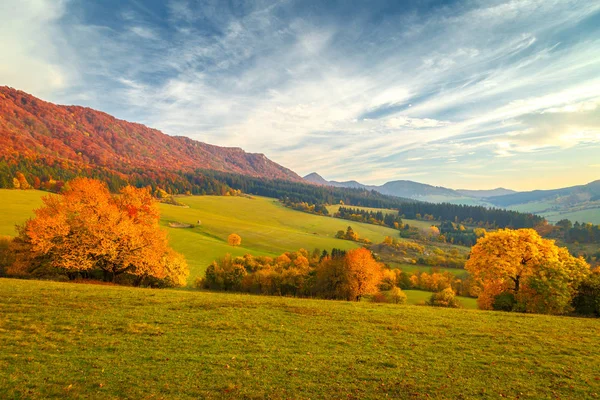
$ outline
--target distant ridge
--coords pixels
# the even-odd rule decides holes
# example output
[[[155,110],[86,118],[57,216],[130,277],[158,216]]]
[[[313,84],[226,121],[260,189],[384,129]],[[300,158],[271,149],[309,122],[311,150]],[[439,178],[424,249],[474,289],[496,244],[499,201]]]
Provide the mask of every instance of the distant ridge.
[[[292,171],[270,160],[263,154],[247,153],[239,148],[228,148],[211,145],[180,136],[171,136],[140,124],[120,120],[106,113],[83,107],[58,105],[41,100],[27,93],[0,85],[0,158],[16,160],[21,159],[35,160],[39,163],[67,162],[74,169],[98,168],[125,174],[135,172],[162,174],[169,172],[193,172],[198,169],[213,170],[269,179],[277,179],[302,182],[302,178]]]
[[[332,181],[328,181],[316,172],[314,172],[304,177],[305,180],[314,184],[323,185],[327,185],[335,187],[360,188],[370,190],[374,190],[383,194],[388,195],[418,200],[438,202],[445,201],[458,201],[467,197],[476,202],[485,198],[487,193],[494,194],[507,194],[516,192],[507,189],[479,190],[470,191],[466,190],[455,190],[443,187],[430,185],[407,180],[401,180],[391,181],[379,186],[373,185],[365,185],[353,180],[344,182]]]
[[[485,190],[475,190],[459,189],[455,191],[466,196],[481,198],[486,198],[496,196],[500,196],[518,193],[516,191],[508,189],[502,188],[495,188],[497,189]]]

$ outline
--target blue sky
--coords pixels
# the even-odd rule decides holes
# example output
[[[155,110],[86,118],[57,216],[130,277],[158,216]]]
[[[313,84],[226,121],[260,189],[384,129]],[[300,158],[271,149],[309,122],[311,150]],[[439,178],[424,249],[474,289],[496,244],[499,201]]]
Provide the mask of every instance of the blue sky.
[[[172,135],[183,135],[209,143],[259,152],[303,175],[315,170],[328,179],[354,179],[371,185],[402,178],[455,188],[489,188],[502,186],[520,190],[561,187],[600,179],[600,1],[528,0],[507,2],[485,1],[215,1],[169,0],[164,1],[0,0],[0,83],[24,90],[49,101],[93,107],[127,120],[143,123]]]

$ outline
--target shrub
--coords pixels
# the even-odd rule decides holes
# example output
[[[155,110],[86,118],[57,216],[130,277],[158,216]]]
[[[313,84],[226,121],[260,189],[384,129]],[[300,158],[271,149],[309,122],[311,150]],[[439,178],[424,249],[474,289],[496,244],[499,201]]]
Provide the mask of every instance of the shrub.
[[[493,310],[500,311],[513,311],[515,306],[517,302],[515,297],[513,293],[507,292],[503,292],[494,297],[492,305]]]
[[[600,317],[600,271],[593,273],[584,280],[579,287],[572,303],[576,314],[582,315]]]
[[[397,287],[394,287],[390,290],[389,295],[391,302],[392,302],[396,304],[405,304],[407,300],[407,296],[406,295],[401,289]]]
[[[13,252],[11,248],[12,238],[7,236],[0,236],[0,277],[6,275],[6,269],[14,263],[15,259]]]
[[[374,303],[388,303],[388,299],[385,294],[381,293],[382,292],[378,292],[371,295],[370,301]]]
[[[433,293],[427,305],[439,307],[457,308],[461,307],[455,297],[455,292],[451,288],[447,288],[439,292]]]

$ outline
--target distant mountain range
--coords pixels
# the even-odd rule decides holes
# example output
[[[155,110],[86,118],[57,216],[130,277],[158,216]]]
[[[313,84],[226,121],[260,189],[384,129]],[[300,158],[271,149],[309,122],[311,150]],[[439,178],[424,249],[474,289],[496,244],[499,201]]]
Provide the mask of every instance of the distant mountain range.
[[[509,189],[501,188],[486,190],[457,190],[405,180],[391,181],[379,186],[373,185],[365,185],[355,181],[340,182],[336,181],[328,181],[315,172],[303,177],[306,181],[319,185],[327,185],[337,187],[363,188],[369,190],[374,190],[383,194],[436,203],[445,202],[457,204],[478,205],[511,209],[516,211],[529,212],[543,216],[553,223],[564,218],[574,221],[585,222],[600,224],[600,180],[592,182],[588,184],[552,190],[538,190],[523,192],[517,192]]]
[[[512,190],[501,188],[486,190],[457,190],[405,180],[391,181],[379,186],[373,185],[365,185],[353,180],[344,182],[332,181],[328,181],[317,173],[314,172],[304,177],[306,181],[319,185],[327,185],[337,187],[360,188],[377,191],[383,194],[425,201],[439,202],[443,201],[454,202],[458,202],[470,199],[476,202],[479,199],[484,199],[488,197],[518,193]]]
[[[74,169],[99,168],[125,174],[138,170],[147,173],[163,174],[169,171],[192,172],[198,169],[206,169],[264,178],[303,182],[302,178],[292,171],[270,160],[262,154],[245,153],[241,148],[228,148],[210,145],[184,137],[170,136],[146,126],[117,119],[105,113],[84,107],[58,105],[44,101],[18,90],[0,86],[0,158],[15,160],[23,158],[46,164],[65,163]]]

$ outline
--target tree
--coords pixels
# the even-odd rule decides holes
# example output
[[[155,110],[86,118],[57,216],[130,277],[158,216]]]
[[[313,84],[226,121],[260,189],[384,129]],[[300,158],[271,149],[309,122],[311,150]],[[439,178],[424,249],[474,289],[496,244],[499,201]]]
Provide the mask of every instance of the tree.
[[[348,251],[344,260],[344,267],[347,272],[348,299],[359,301],[362,296],[374,293],[378,291],[377,286],[381,280],[383,271],[382,264],[378,263],[373,257],[371,252],[363,248]]]
[[[241,237],[238,235],[234,233],[233,233],[228,236],[228,244],[231,246],[240,246],[242,241]]]
[[[114,281],[117,276],[127,274],[136,276],[136,283],[141,284],[145,278],[162,279],[169,278],[174,284],[183,285],[187,276],[187,265],[182,257],[169,248],[166,233],[160,229],[158,206],[147,189],[139,189],[129,186],[124,188],[119,196],[112,196],[104,182],[86,178],[77,178],[66,185],[62,196],[52,195],[43,198],[44,205],[34,212],[36,216],[17,229],[19,233],[16,240],[19,250],[20,265],[30,272],[50,268],[65,272],[73,277],[79,273],[102,270],[105,280]]]
[[[515,302],[514,309],[523,311],[553,314],[561,314],[569,311],[572,298],[578,285],[589,273],[589,265],[582,259],[571,256],[566,249],[557,247],[552,240],[543,239],[534,229],[526,229],[514,230],[507,229],[494,232],[489,232],[483,237],[478,239],[477,244],[472,248],[470,257],[464,267],[473,277],[480,290],[478,301],[479,307],[483,309],[492,309],[496,298],[504,293],[510,293],[514,295]],[[502,302],[506,301],[505,295]]]

